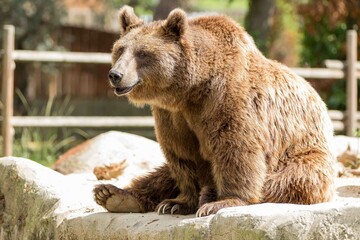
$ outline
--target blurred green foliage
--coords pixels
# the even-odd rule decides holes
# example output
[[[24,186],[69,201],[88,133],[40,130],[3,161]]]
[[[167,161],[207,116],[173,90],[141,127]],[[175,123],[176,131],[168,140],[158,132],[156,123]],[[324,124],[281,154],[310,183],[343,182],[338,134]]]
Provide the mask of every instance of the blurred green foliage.
[[[128,5],[134,7],[137,14],[141,15],[148,14],[153,14],[153,11],[156,5],[158,4],[159,0],[110,0],[112,1],[108,1],[108,6],[113,8],[117,9],[124,5]]]
[[[329,109],[345,110],[346,108],[346,82],[343,80],[338,80],[334,82],[332,86],[330,95],[327,99],[327,104]]]
[[[303,32],[301,58],[301,64],[313,67],[318,67],[323,65],[324,60],[331,59],[346,60],[346,33],[348,29],[358,29],[360,22],[360,0],[310,0],[297,5],[298,13],[302,20],[301,31]],[[329,108],[343,110],[346,108],[346,82],[339,80],[333,84],[326,100]],[[360,41],[358,44],[358,52],[360,49]],[[358,87],[360,90],[360,81]]]
[[[16,39],[15,41],[16,49],[52,49],[57,45],[54,41],[54,35],[59,34],[55,31],[60,24],[61,19],[67,14],[61,1],[53,0],[2,0],[0,10],[0,25],[9,24],[16,26]],[[0,30],[0,39],[2,39],[1,32]]]
[[[346,58],[344,49],[346,41],[346,35],[347,27],[345,22],[340,22],[333,27],[329,24],[328,19],[324,16],[320,21],[313,25],[311,31],[307,31],[303,29],[302,49],[300,57],[301,61],[301,65],[315,67],[323,66],[324,61],[327,59],[340,59],[344,60]],[[336,80],[333,84],[330,90],[331,92],[327,94],[328,98],[325,99],[329,109],[346,110],[346,82],[342,80]]]
[[[14,155],[30,159],[46,166],[52,165],[59,156],[61,154],[72,147],[78,144],[83,140],[89,137],[86,132],[79,129],[57,128],[23,127],[25,128],[16,128],[13,149],[14,147]],[[18,88],[16,92],[25,108],[27,112],[27,116],[70,116],[74,109],[70,104],[70,98],[66,97],[56,102],[55,98],[49,98],[46,105],[44,107],[38,108],[31,105]]]
[[[322,66],[325,59],[345,59],[345,54],[344,50],[346,39],[346,32],[348,28],[344,22],[340,22],[333,27],[330,26],[326,18],[322,18],[318,23],[312,26],[312,31],[306,31],[306,29],[303,29],[303,35],[301,57],[301,64],[315,67],[316,66]]]

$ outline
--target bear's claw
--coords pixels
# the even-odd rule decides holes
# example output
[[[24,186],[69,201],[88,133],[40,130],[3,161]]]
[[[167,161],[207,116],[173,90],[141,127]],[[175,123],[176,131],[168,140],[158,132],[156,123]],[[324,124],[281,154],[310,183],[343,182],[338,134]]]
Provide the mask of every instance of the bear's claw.
[[[175,205],[171,208],[171,215],[175,214],[175,212],[177,212],[180,208],[181,207],[177,204]]]
[[[212,203],[207,203],[202,206],[198,209],[196,213],[196,217],[204,217],[212,214],[216,214],[223,206],[219,206],[216,202],[210,202]]]
[[[221,209],[229,207],[242,206],[248,205],[248,202],[246,202],[238,198],[234,197],[230,198],[229,198],[212,202],[206,203],[201,206],[196,213],[197,218],[198,217],[200,217],[209,216],[207,215],[215,214]]]
[[[194,213],[195,211],[195,209],[187,204],[177,203],[175,201],[169,200],[165,200],[157,206],[157,212],[159,215],[164,214],[170,214],[172,215],[177,214],[181,214],[185,215]]]
[[[168,211],[171,207],[172,208],[170,204],[171,203],[164,203],[166,204],[159,205],[157,213],[159,214],[159,215],[168,213]]]
[[[157,212],[160,216],[162,214],[166,214],[171,213],[169,214],[173,215],[180,209],[180,205],[178,204],[176,204],[172,206],[171,205],[170,203],[165,203],[167,204],[160,205]]]

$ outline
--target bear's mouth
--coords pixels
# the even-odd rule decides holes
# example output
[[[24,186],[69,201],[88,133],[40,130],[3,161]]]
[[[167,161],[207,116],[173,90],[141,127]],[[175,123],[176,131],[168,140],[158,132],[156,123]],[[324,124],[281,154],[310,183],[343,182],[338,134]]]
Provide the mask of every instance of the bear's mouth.
[[[114,92],[116,96],[122,96],[130,92],[134,87],[138,85],[141,81],[140,80],[138,81],[133,85],[129,87],[114,87]]]

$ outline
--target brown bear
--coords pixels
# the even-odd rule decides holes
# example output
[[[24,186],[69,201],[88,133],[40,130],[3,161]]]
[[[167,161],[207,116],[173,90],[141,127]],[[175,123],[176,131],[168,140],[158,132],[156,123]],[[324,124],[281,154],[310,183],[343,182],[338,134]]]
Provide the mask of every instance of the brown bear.
[[[208,16],[189,19],[181,9],[172,10],[167,19],[146,24],[134,14],[132,8],[125,6],[120,11],[120,39],[114,43],[112,54],[112,68],[109,73],[109,82],[116,95],[126,95],[130,101],[136,105],[150,104],[155,121],[156,136],[166,158],[166,164],[145,176],[133,181],[131,186],[121,189],[111,185],[99,185],[94,188],[95,201],[111,212],[147,212],[156,210],[161,214],[191,214],[197,212],[197,217],[216,213],[221,208],[269,202],[277,203],[312,204],[331,201],[334,191],[334,158],[330,150],[330,144],[333,133],[332,124],[328,116],[326,107],[314,89],[303,79],[281,64],[264,57],[256,47],[251,37],[234,21],[224,16]]]

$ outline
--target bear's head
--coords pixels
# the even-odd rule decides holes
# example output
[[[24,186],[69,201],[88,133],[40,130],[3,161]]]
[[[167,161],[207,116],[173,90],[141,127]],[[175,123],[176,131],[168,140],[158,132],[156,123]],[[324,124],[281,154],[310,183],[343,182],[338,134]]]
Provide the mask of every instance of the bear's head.
[[[187,18],[185,12],[177,8],[171,12],[166,20],[153,22],[145,25],[142,20],[135,15],[131,7],[125,6],[120,9],[120,38],[114,44],[112,52],[112,67],[109,73],[109,83],[117,96],[126,95],[130,101],[136,104],[170,104],[171,101],[175,101],[173,96],[184,90],[185,81],[188,79],[189,71],[188,67],[192,57],[187,56],[187,50],[189,47],[185,37],[188,25]]]

